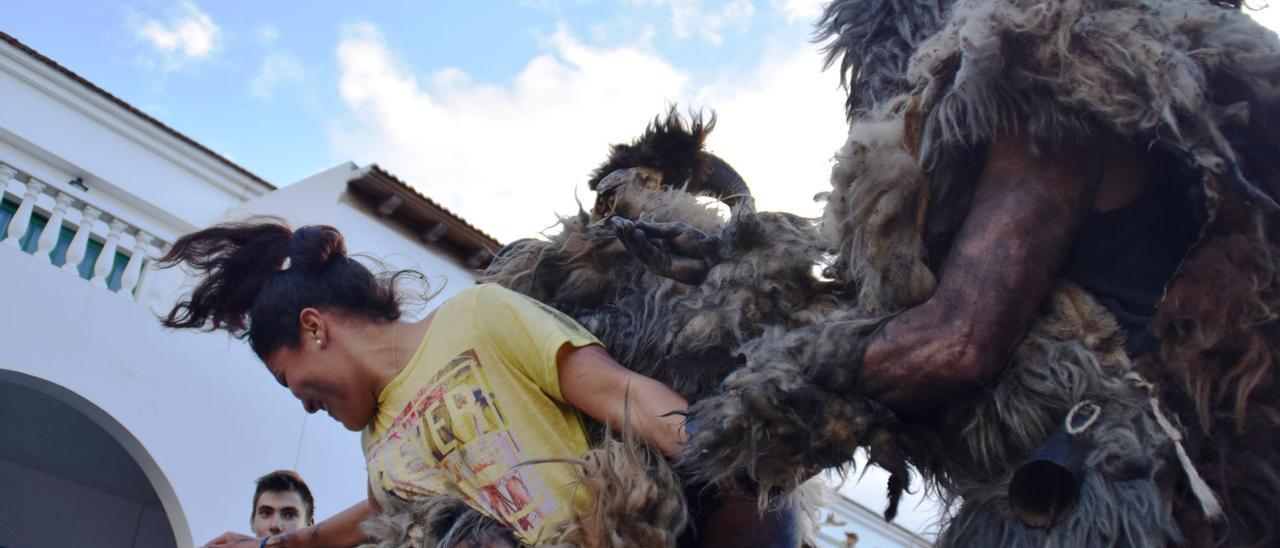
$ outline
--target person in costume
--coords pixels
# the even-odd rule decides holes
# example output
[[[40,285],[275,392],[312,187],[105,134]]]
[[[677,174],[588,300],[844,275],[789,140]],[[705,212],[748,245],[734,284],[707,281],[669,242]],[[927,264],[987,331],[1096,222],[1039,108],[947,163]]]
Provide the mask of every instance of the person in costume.
[[[718,393],[691,401],[687,463],[699,476],[753,490],[763,497],[792,489],[820,469],[848,465],[858,447],[868,447],[871,461],[892,471],[890,512],[912,466],[957,507],[939,538],[940,546],[1274,545],[1280,542],[1280,386],[1275,375],[1280,353],[1280,134],[1280,42],[1231,3],[1200,0],[951,0],[912,2],[839,0],[828,5],[819,30],[848,85],[849,140],[837,156],[821,228],[823,242],[834,257],[826,271],[839,301],[829,312],[788,328],[770,329],[734,348],[743,365],[726,375]],[[724,236],[690,224],[639,221],[614,221],[619,237],[652,272],[685,283],[708,284],[737,259],[710,252]],[[1047,462],[1060,464],[1069,476],[1059,485],[1026,473]],[[1036,499],[1056,485],[1072,493]]]
[[[367,540],[360,524],[372,517],[373,535],[397,535],[417,546],[605,545],[618,533],[647,545],[675,545],[687,520],[683,496],[637,503],[634,491],[655,490],[665,482],[679,487],[670,470],[641,446],[617,443],[592,451],[583,416],[631,435],[664,454],[675,454],[682,442],[684,399],[664,385],[620,367],[589,332],[560,312],[499,286],[479,285],[461,291],[418,322],[401,321],[400,281],[421,276],[409,271],[377,275],[347,254],[341,233],[329,226],[307,226],[294,231],[272,219],[218,225],[179,238],[161,264],[189,266],[200,276],[191,295],[172,309],[162,323],[172,328],[225,330],[246,340],[278,383],[299,399],[308,413],[323,411],[352,431],[361,431],[368,472],[369,498],[317,524],[291,533],[256,538],[230,533],[212,541],[211,546],[354,546]],[[755,521],[737,521],[735,529],[708,527],[686,541],[720,543],[746,538],[766,542],[781,523],[763,523],[755,512]],[[649,471],[645,481],[605,482],[608,472],[630,468]],[[422,521],[408,523],[374,517],[380,510],[417,512]],[[707,520],[739,515],[730,504],[705,508],[699,518]],[[626,508],[602,509],[595,499],[628,501]],[[637,513],[648,518],[629,525]]]

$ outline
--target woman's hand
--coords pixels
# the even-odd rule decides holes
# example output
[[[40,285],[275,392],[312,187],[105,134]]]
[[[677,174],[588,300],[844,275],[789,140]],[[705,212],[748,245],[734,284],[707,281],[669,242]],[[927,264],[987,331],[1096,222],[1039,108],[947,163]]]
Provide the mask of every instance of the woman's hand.
[[[207,548],[258,548],[262,539],[234,532],[225,532],[225,533],[210,541],[203,546]]]

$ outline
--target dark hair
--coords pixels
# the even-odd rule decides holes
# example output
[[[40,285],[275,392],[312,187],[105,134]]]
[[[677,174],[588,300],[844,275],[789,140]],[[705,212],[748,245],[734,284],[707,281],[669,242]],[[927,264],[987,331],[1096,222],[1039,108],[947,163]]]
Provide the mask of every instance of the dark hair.
[[[304,516],[306,525],[311,525],[314,520],[314,499],[307,485],[297,473],[290,470],[277,470],[261,477],[256,480],[256,486],[252,504],[250,520],[255,515],[260,497],[264,492],[283,492],[292,491],[297,493],[304,504]]]
[[[364,265],[348,256],[342,234],[332,226],[314,225],[292,230],[280,219],[258,218],[246,222],[222,224],[182,236],[158,262],[163,269],[185,262],[201,278],[189,298],[178,303],[161,322],[169,328],[223,329],[248,342],[256,354],[264,360],[280,347],[296,348],[301,344],[299,318],[302,309],[312,307],[378,323],[394,321],[401,316],[401,303],[395,288],[397,279],[406,274],[421,275],[413,271],[401,271],[388,275],[376,275]]]

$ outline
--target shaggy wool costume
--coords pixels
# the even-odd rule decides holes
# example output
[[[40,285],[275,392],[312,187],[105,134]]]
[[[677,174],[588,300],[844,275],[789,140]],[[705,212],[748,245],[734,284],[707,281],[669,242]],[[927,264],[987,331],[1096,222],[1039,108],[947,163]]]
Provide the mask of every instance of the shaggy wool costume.
[[[804,218],[755,211],[745,186],[727,165],[700,149],[709,127],[668,116],[631,145],[620,145],[591,180],[599,195],[593,211],[562,220],[563,231],[546,239],[518,241],[503,251],[485,278],[542,300],[574,317],[599,337],[625,366],[665,382],[692,401],[690,439],[679,469],[688,478],[756,492],[764,501],[792,491],[819,469],[850,465],[857,448],[891,472],[889,518],[914,466],[956,509],[938,541],[942,546],[1280,545],[1280,385],[1275,377],[1280,350],[1280,231],[1275,198],[1280,195],[1280,51],[1276,37],[1234,9],[1203,0],[836,0],[825,12],[820,33],[849,87],[850,137],[838,155],[820,232]],[[928,299],[936,287],[940,265],[965,214],[987,141],[1015,123],[1047,155],[1059,144],[1107,135],[1154,149],[1182,164],[1178,183],[1197,203],[1202,230],[1170,281],[1149,328],[1158,341],[1157,350],[1131,362],[1115,319],[1090,293],[1061,279],[1000,377],[981,395],[953,406],[933,423],[906,422],[859,393],[854,381],[865,345],[887,319]],[[1099,418],[1076,436],[1084,464],[1079,503],[1052,529],[1026,526],[1010,510],[1007,485],[1015,470],[1084,401],[1100,406]],[[700,285],[686,285],[655,276],[627,253],[606,221],[612,214],[646,221],[683,221],[721,239],[720,259]],[[727,220],[695,195],[717,196],[731,206]],[[813,275],[816,264],[828,265],[823,279]]]
[[[948,409],[942,426],[880,423],[891,432],[880,463],[917,466],[936,487],[964,502],[938,542],[945,546],[1048,545],[1068,546],[1193,544],[1274,545],[1280,540],[1274,516],[1280,516],[1280,392],[1274,375],[1280,354],[1280,256],[1275,197],[1279,195],[1280,48],[1274,35],[1235,10],[1196,0],[1113,0],[916,2],[839,0],[826,10],[822,33],[848,81],[851,133],[835,168],[822,230],[838,256],[829,273],[854,296],[845,313],[859,323],[887,317],[925,301],[934,289],[939,263],[964,215],[984,144],[1006,127],[1021,126],[1036,149],[1050,154],[1055,144],[1108,134],[1164,152],[1183,163],[1186,190],[1198,198],[1203,220],[1201,235],[1170,282],[1151,326],[1159,350],[1130,364],[1110,314],[1081,289],[1062,281],[995,386],[975,400]],[[815,348],[833,348],[847,367],[855,364],[863,333],[845,317],[752,343],[745,367],[728,376],[725,394],[698,403],[690,410],[702,423],[728,426],[702,429],[692,442],[707,473],[751,472],[782,457],[758,450],[778,431],[796,430],[798,419],[829,436],[829,425],[800,410],[768,416],[734,413],[749,401],[788,402],[803,393],[809,407],[824,386],[830,399],[860,405],[848,384],[822,381],[832,367]],[[1062,423],[1069,409],[1086,399],[1103,406],[1100,420],[1080,435],[1087,454],[1080,502],[1064,521],[1049,529],[1028,528],[1012,516],[1006,486],[1018,463]],[[1172,436],[1187,437],[1188,464],[1181,463]],[[787,474],[773,470],[762,482],[786,487]],[[1184,433],[1159,425],[1166,415],[1176,417]],[[794,459],[794,478],[804,477],[810,462]],[[1212,493],[1193,492],[1201,476]],[[824,454],[827,448],[813,443],[806,451]]]
[[[632,143],[617,145],[589,182],[599,196],[591,210],[561,220],[561,231],[544,239],[519,240],[502,249],[482,278],[538,299],[570,315],[599,338],[622,365],[667,384],[692,402],[717,392],[726,374],[740,365],[739,347],[763,333],[766,327],[796,329],[837,310],[836,287],[815,278],[812,267],[823,258],[823,247],[814,222],[785,213],[756,213],[746,184],[727,163],[702,149],[715,121],[694,116],[688,125],[672,110]],[[603,426],[588,421],[595,448],[580,460],[581,485],[596,503],[539,544],[549,546],[672,546],[689,523],[684,498],[684,483],[664,460],[639,444],[616,440]],[[607,220],[613,216],[651,221],[681,221],[720,238],[722,260],[698,286],[681,284],[649,273],[643,264],[628,253]],[[377,548],[447,547],[462,539],[497,541],[510,537],[500,525],[483,517],[455,497],[444,496],[401,504],[366,524]],[[794,508],[802,533],[809,531],[821,490],[815,483],[799,489],[791,482],[788,495],[771,502]],[[714,197],[730,207],[727,214],[698,197]]]

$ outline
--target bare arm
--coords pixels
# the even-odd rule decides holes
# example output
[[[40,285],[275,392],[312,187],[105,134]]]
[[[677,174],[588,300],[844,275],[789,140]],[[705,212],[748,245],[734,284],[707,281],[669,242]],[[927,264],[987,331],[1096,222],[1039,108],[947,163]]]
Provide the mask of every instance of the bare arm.
[[[1037,159],[1021,135],[997,138],[990,146],[986,164],[975,188],[970,210],[943,265],[936,293],[926,302],[889,321],[866,350],[858,384],[861,390],[895,409],[909,412],[937,407],[980,386],[1003,369],[1013,349],[1051,289],[1088,208],[1102,170],[1105,147],[1063,145]]]
[[[629,426],[638,437],[668,455],[675,455],[685,440],[683,425],[687,402],[680,395],[661,383],[622,367],[603,348],[594,345],[577,348],[565,344],[557,354],[558,375],[561,391],[566,402],[594,419],[619,430],[628,419]],[[630,411],[629,419],[626,412],[628,406]]]
[[[285,548],[349,548],[367,542],[367,536],[359,528],[363,522],[377,513],[377,507],[371,496],[367,499],[359,502],[333,516],[314,525],[279,537],[273,537],[266,546]]]

